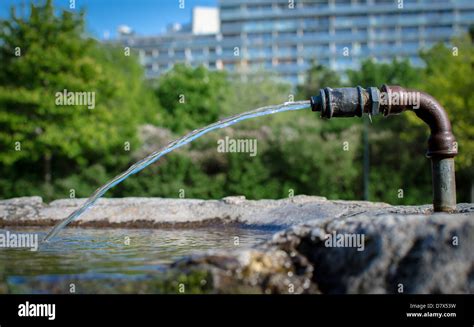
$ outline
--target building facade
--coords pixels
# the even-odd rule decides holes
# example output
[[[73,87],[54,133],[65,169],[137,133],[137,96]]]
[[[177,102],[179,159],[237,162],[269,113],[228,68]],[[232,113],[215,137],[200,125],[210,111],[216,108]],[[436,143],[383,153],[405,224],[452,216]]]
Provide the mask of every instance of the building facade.
[[[182,62],[192,65],[204,65],[208,68],[248,74],[264,69],[274,72],[293,84],[303,83],[306,70],[316,61],[337,71],[357,68],[362,59],[373,58],[379,61],[390,61],[394,58],[407,58],[415,65],[422,64],[418,54],[421,49],[429,47],[438,42],[449,42],[452,37],[466,31],[474,22],[474,1],[469,0],[264,0],[219,0],[219,30],[209,34],[195,34],[193,28],[171,31],[155,37],[144,37],[130,36],[121,38],[121,42],[139,50],[141,63],[146,67],[147,78],[156,77],[172,67],[175,63]]]

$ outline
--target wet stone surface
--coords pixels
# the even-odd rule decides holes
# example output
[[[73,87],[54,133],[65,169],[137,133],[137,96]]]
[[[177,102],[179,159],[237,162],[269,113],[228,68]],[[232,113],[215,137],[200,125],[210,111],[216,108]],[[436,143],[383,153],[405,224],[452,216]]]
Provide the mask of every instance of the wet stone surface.
[[[217,200],[148,199],[144,198],[103,199],[76,223],[77,227],[98,226],[104,231],[109,227],[144,228],[157,231],[164,230],[183,236],[185,231],[200,230],[202,239],[206,239],[206,230],[217,226],[238,229],[225,237],[230,244],[241,229],[257,229],[263,233],[247,233],[247,241],[261,237],[258,242],[242,242],[237,246],[196,246],[193,251],[181,251],[179,255],[170,257],[153,271],[148,271],[137,278],[115,279],[108,275],[97,285],[84,286],[83,291],[94,293],[114,292],[165,293],[291,293],[319,293],[328,294],[351,293],[474,293],[474,204],[459,204],[457,212],[452,214],[432,213],[431,205],[415,206],[392,206],[387,204],[355,201],[331,201],[321,197],[299,196],[291,199],[251,201],[241,197],[233,197]],[[83,200],[62,200],[46,204],[36,197],[0,201],[0,226],[6,229],[21,226],[45,226],[57,222],[81,204]],[[46,286],[46,292],[64,292],[68,279],[56,280],[54,291],[37,280],[36,290]],[[6,286],[0,282],[0,292],[12,291],[10,283]],[[84,279],[82,285],[94,284],[94,280]],[[104,241],[99,237],[92,242],[99,244]],[[66,250],[71,244],[67,242],[61,245]],[[146,242],[164,242],[157,238]],[[13,292],[25,290],[18,286]]]

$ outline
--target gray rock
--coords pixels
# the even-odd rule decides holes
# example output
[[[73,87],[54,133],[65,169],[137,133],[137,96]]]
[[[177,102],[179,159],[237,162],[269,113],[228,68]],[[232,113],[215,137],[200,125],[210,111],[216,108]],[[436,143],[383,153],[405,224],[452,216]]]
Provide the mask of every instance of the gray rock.
[[[23,197],[4,200],[0,200],[0,221],[10,221],[14,220],[16,223],[20,223],[25,220],[36,219],[40,216],[40,212],[44,207],[44,205],[41,197],[37,196],[31,197]]]
[[[152,228],[173,227],[193,227],[219,223],[243,224],[261,226],[273,226],[281,229],[317,218],[330,218],[342,212],[353,214],[370,210],[376,210],[391,206],[383,203],[330,201],[323,197],[309,196],[296,196],[292,198],[276,200],[247,200],[242,196],[239,197],[229,197],[219,200],[176,199],[154,198],[103,198],[76,220],[75,225],[83,226]],[[0,201],[0,226],[25,225],[50,226],[65,218],[87,200],[85,199],[65,199],[53,201],[49,204],[44,204],[38,196],[31,198],[20,198]]]
[[[430,205],[418,206],[392,206],[387,204],[358,201],[332,201],[321,197],[297,196],[289,199],[248,201],[243,197],[228,197],[221,200],[170,199],[150,198],[101,199],[75,223],[82,226],[169,227],[191,227],[209,224],[226,224],[230,223],[277,227],[280,231],[269,241],[252,248],[244,248],[230,252],[213,251],[186,258],[174,263],[171,268],[179,273],[192,274],[197,271],[211,276],[212,286],[208,285],[214,292],[279,293],[474,293],[474,204],[459,204],[457,212],[452,214],[432,214]],[[0,200],[0,226],[23,225],[53,225],[84,203],[85,199],[64,199],[45,204],[39,197]]]
[[[176,264],[181,269],[190,268],[210,271],[216,278],[214,288],[222,292],[252,286],[261,292],[284,293],[327,293],[331,294],[352,293],[474,293],[474,209],[472,204],[461,204],[457,214],[431,214],[427,212],[430,206],[414,207],[393,207],[354,214],[347,210],[343,210],[342,214],[333,218],[322,217],[305,223],[296,225],[275,235],[272,240],[251,250],[243,250],[232,253],[215,253],[202,255],[197,258],[188,258]],[[355,240],[357,235],[364,240],[363,248],[347,242],[341,247],[327,243],[331,236],[347,236],[346,240]],[[262,261],[279,259],[268,265],[266,270],[258,269]],[[241,271],[251,272],[244,277]],[[225,283],[222,283],[222,275],[226,276]],[[239,260],[243,256],[248,260]]]

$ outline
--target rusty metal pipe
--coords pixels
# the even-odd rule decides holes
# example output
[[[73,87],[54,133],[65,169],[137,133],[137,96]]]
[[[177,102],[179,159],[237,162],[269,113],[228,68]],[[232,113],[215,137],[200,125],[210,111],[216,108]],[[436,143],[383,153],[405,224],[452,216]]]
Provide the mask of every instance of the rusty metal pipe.
[[[455,167],[454,158],[443,158],[431,157],[432,165],[432,172],[433,194],[433,206],[435,212],[452,212],[456,210],[456,197],[455,174]]]
[[[376,115],[382,112],[384,116],[399,114],[407,110],[411,110],[430,127],[431,133],[428,142],[427,156],[432,162],[433,208],[435,212],[453,212],[456,208],[456,198],[455,177],[454,158],[457,154],[457,144],[453,134],[450,121],[444,108],[431,96],[423,92],[403,88],[399,86],[393,86],[383,85],[380,89],[373,87],[365,89],[361,87],[333,89],[329,88],[321,89],[319,95],[311,97],[311,106],[313,111],[321,112],[322,118],[363,116],[361,114]]]

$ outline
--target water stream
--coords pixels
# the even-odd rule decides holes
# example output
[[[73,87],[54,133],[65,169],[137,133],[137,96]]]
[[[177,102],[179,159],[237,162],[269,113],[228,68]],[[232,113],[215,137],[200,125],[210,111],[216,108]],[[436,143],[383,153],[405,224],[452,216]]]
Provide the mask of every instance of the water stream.
[[[78,217],[87,210],[101,197],[110,189],[123,181],[130,176],[137,173],[156,161],[160,158],[168,153],[181,147],[206,134],[212,131],[230,126],[241,121],[282,112],[300,110],[309,108],[309,101],[300,101],[285,103],[280,105],[263,107],[226,118],[200,129],[197,129],[170,143],[129,167],[126,171],[118,175],[107,183],[96,190],[83,205],[73,212],[66,218],[55,226],[47,235],[43,241],[47,241],[56,235],[72,221]]]

